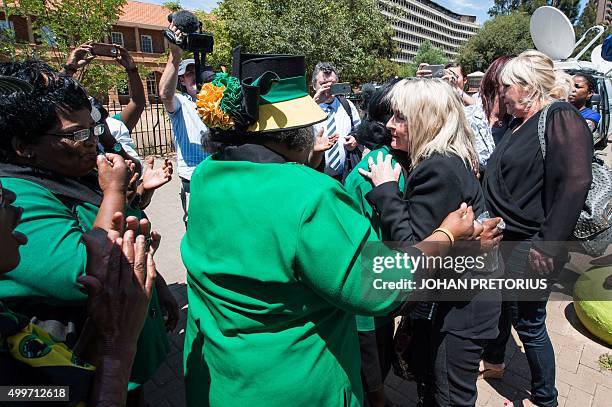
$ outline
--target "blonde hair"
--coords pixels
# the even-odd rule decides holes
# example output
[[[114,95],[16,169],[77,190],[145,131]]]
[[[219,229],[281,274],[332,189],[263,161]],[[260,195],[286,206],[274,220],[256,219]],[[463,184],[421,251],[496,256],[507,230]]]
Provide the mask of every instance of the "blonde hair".
[[[393,111],[406,119],[410,141],[408,154],[413,168],[421,162],[435,153],[446,155],[453,153],[460,157],[468,168],[474,169],[478,162],[478,158],[474,145],[474,135],[467,121],[464,111],[462,102],[449,84],[441,79],[426,79],[410,80],[404,79],[395,85],[388,96]]]
[[[530,107],[535,104],[542,106],[548,104],[558,91],[553,61],[547,56],[539,51],[531,50],[527,50],[508,62],[503,69],[500,76],[500,82],[505,85],[519,85],[528,92],[528,96],[520,102]]]
[[[556,71],[556,76],[555,87],[550,91],[550,96],[555,99],[567,101],[569,96],[572,92],[574,85],[573,77],[567,73],[563,71]]]

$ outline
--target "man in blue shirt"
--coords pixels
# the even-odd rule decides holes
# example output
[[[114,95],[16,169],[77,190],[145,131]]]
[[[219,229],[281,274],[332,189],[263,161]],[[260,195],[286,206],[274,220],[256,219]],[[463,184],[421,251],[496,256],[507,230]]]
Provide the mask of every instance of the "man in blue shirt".
[[[586,121],[591,131],[595,131],[600,120],[600,114],[586,106],[590,105],[590,100],[597,88],[597,83],[594,77],[588,74],[581,73],[574,76],[573,75],[574,87],[569,97],[568,101],[578,109],[583,117]]]
[[[191,59],[182,60],[182,50],[174,44],[170,44],[170,53],[168,61],[159,83],[161,100],[170,117],[173,130],[173,138],[177,153],[177,172],[181,182],[181,189],[180,193],[184,214],[183,220],[186,226],[191,175],[198,164],[205,159],[207,155],[202,146],[202,137],[208,133],[208,129],[202,122],[197,112],[195,101],[198,90],[196,84],[195,61]],[[174,31],[176,36],[178,30],[171,24],[170,29]]]

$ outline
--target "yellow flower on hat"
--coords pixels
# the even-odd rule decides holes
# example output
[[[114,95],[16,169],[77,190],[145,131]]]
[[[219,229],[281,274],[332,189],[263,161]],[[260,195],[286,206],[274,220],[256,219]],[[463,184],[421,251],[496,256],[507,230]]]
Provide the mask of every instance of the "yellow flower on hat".
[[[228,114],[224,113],[220,106],[225,88],[224,86],[216,86],[211,83],[205,83],[197,95],[196,105],[199,114],[204,124],[211,128],[220,128],[226,130],[234,127],[234,121]]]

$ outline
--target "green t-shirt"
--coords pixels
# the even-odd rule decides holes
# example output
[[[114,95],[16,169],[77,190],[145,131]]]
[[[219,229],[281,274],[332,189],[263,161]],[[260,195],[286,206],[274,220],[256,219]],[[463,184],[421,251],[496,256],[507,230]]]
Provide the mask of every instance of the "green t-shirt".
[[[65,205],[51,192],[41,185],[27,180],[16,178],[2,178],[2,185],[16,193],[17,198],[14,204],[25,209],[17,229],[28,237],[28,244],[20,249],[21,260],[17,268],[10,272],[0,276],[0,299],[14,302],[21,299],[27,299],[29,303],[38,303],[60,306],[86,305],[87,295],[83,287],[75,280],[86,273],[87,255],[83,234],[91,229],[99,208],[91,203],[79,203],[73,209]],[[139,339],[129,388],[133,389],[152,377],[155,371],[164,360],[169,350],[162,314],[155,291],[150,306],[150,311]],[[128,214],[141,217],[143,213],[139,210]],[[13,308],[17,312],[21,311],[17,308]]]
[[[382,232],[379,215],[375,213],[373,209],[365,197],[372,189],[373,185],[369,180],[359,173],[359,167],[365,170],[369,170],[368,160],[371,156],[376,162],[379,151],[383,153],[384,158],[390,153],[390,147],[384,146],[379,148],[371,151],[365,156],[362,159],[346,178],[344,183],[347,193],[353,197],[358,204],[365,217],[369,220],[373,230],[379,239],[386,240]],[[356,318],[358,331],[362,332],[367,331],[372,331],[379,327],[388,323],[394,318],[384,316],[375,318],[370,316],[357,315]],[[398,181],[400,191],[404,191],[405,185],[405,180],[402,172]],[[392,164],[396,165],[396,160],[392,158]]]
[[[188,406],[249,406],[284,407],[298,404],[318,407],[361,406],[363,401],[355,314],[385,315],[397,308],[407,293],[389,291],[370,301],[364,290],[371,286],[372,273],[361,253],[365,244],[377,244],[376,235],[354,201],[336,181],[305,166],[293,163],[256,163],[245,161],[223,161],[210,157],[197,167],[192,177],[188,228],[181,245],[181,254],[188,273],[189,307],[185,342],[184,365]],[[405,278],[412,278],[407,270]]]

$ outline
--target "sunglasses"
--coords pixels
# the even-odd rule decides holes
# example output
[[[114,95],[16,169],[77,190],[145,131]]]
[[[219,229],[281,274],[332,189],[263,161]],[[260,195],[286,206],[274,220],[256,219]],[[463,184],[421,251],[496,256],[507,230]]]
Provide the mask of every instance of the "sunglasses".
[[[101,123],[90,128],[74,131],[76,132],[65,134],[61,134],[45,133],[48,135],[65,138],[71,139],[76,142],[80,142],[88,140],[92,134],[98,137],[104,133],[105,129],[105,124]]]

